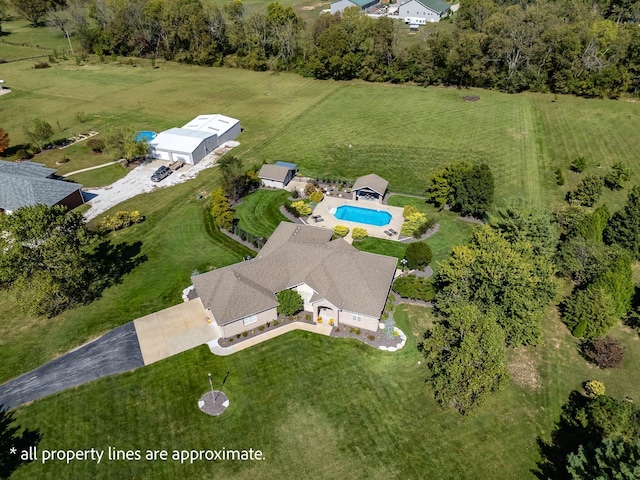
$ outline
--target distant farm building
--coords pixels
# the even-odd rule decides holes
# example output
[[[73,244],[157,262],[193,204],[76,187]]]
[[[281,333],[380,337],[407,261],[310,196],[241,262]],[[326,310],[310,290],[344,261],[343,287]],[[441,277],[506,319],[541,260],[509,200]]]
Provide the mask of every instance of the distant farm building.
[[[166,160],[170,162],[181,162],[189,164],[196,164],[215,149],[227,141],[234,140],[241,133],[240,120],[218,114],[212,115],[201,115],[195,118],[181,128],[174,128],[161,132],[149,142],[150,150],[150,156],[153,158]]]
[[[438,22],[443,18],[449,15],[451,7],[450,4],[441,0],[410,0],[398,6],[398,16],[406,21],[411,20],[407,23],[416,24],[423,24],[416,19],[424,19],[425,22]]]
[[[380,3],[380,0],[338,0],[330,4],[330,13],[333,14],[340,12],[347,8],[352,7],[357,7],[363,10],[368,9]]]
[[[82,185],[61,180],[55,178],[55,170],[48,168],[41,164],[32,162],[16,162],[0,161],[0,212],[11,213],[21,207],[43,204],[49,206],[60,205],[72,209],[84,203],[81,190]]]
[[[272,165],[268,164],[263,165],[258,175],[264,186],[274,188],[284,189],[287,185],[295,176],[297,169],[297,164],[279,161]]]

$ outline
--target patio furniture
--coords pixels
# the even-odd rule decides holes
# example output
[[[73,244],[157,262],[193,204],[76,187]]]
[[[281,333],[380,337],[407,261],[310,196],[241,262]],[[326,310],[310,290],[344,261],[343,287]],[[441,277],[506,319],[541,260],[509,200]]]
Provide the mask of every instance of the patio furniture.
[[[315,221],[315,223],[323,222],[325,220],[320,216],[316,216]]]
[[[397,235],[399,233],[393,229],[391,229],[391,228],[387,230],[393,235]]]
[[[389,236],[393,236],[393,232],[392,234],[389,230],[385,230],[384,233]]]

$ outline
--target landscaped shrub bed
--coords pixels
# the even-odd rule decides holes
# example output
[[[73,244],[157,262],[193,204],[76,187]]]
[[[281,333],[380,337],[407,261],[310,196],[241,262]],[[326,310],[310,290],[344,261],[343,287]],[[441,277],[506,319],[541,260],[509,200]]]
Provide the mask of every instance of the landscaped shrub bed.
[[[303,200],[299,200],[294,202],[285,202],[285,209],[296,218],[303,216],[307,216],[311,214],[312,210],[308,203]]]
[[[402,297],[417,300],[428,302],[432,301],[435,297],[435,292],[433,284],[429,279],[422,277],[417,277],[416,275],[400,276],[393,282],[392,289]]]
[[[146,218],[137,211],[128,212],[126,211],[119,211],[113,216],[106,216],[97,224],[97,230],[103,233],[119,230],[130,226],[136,223],[141,223]]]
[[[337,225],[333,227],[334,235],[337,237],[345,237],[349,232],[349,228],[343,225]]]

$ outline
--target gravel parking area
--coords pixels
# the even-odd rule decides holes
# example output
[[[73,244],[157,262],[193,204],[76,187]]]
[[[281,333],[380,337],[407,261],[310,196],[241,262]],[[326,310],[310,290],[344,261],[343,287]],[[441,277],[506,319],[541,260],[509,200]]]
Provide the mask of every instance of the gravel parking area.
[[[139,194],[151,192],[157,189],[169,187],[186,181],[195,178],[200,171],[214,166],[219,157],[240,144],[231,140],[222,145],[195,165],[186,165],[158,183],[151,181],[151,176],[158,167],[162,165],[168,166],[169,162],[161,160],[150,161],[135,168],[123,178],[106,187],[85,190],[86,197],[90,197],[87,203],[92,206],[84,215],[85,219],[89,221],[122,202]]]

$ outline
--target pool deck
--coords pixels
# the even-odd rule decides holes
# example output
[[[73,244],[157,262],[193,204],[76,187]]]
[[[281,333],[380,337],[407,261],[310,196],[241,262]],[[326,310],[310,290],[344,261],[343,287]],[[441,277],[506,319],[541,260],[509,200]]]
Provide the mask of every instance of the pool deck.
[[[337,225],[345,225],[350,229],[349,233],[345,239],[351,243],[352,240],[351,235],[353,227],[358,227],[365,228],[368,232],[369,236],[374,237],[397,241],[403,220],[403,208],[380,204],[374,201],[361,200],[357,201],[352,200],[350,193],[348,198],[343,198],[331,196],[325,196],[322,202],[317,205],[308,220],[309,225],[332,228]],[[393,215],[389,224],[382,226],[377,226],[361,223],[337,219],[329,210],[343,205],[346,205],[363,208],[386,211]],[[390,236],[383,232],[389,228],[394,229],[398,234]],[[322,217],[324,221],[316,223],[312,217],[318,215]]]

